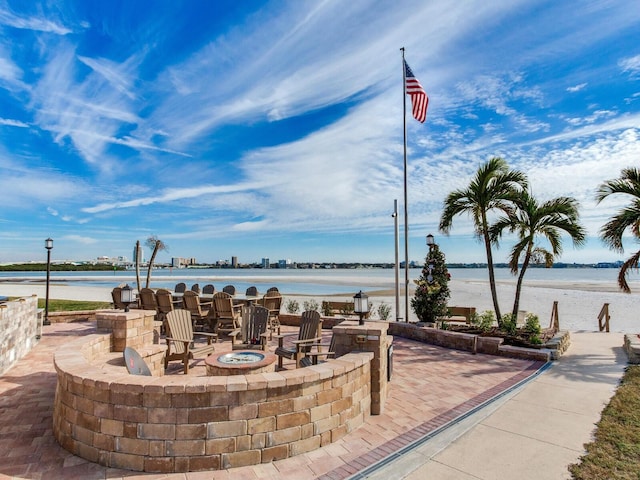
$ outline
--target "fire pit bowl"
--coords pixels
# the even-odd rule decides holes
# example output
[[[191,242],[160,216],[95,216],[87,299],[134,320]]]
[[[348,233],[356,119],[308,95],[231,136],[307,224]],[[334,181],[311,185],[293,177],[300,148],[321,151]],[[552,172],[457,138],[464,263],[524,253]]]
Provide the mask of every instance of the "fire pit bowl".
[[[205,363],[208,375],[215,376],[222,376],[271,372],[275,371],[275,365],[276,355],[269,352],[241,351],[236,351],[209,355],[205,360]]]

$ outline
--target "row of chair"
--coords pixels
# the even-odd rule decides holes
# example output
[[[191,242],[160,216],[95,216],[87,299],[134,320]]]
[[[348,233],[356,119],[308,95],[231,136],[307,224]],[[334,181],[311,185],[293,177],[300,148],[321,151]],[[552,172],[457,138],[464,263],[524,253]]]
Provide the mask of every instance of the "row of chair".
[[[199,283],[192,284],[191,291],[198,293],[209,294],[213,294],[216,292],[214,284],[206,284],[201,291]],[[187,285],[183,282],[175,284],[174,292],[179,293],[185,293],[187,290]],[[223,287],[222,291],[231,295],[236,295],[236,287],[233,285],[227,285]],[[246,289],[245,296],[258,296],[258,292],[257,287],[251,286]],[[267,291],[267,293],[272,292],[278,292],[278,287],[270,287]]]
[[[166,318],[167,330],[166,338],[167,344],[167,352],[165,356],[165,369],[171,361],[178,360],[183,363],[184,373],[188,374],[189,360],[199,356],[206,356],[212,353],[215,348],[213,344],[218,340],[218,333],[194,332],[190,311],[181,309],[177,309],[168,313]],[[284,346],[284,335],[278,335],[278,346],[274,352],[278,357],[278,368],[283,369],[283,358],[295,360],[297,368],[317,364],[319,357],[335,357],[334,336],[328,345],[323,345],[320,330],[320,314],[316,311],[306,311],[302,313],[300,326],[297,337],[290,345]],[[258,349],[267,351],[267,325],[269,314],[269,310],[261,306],[248,305],[242,307],[242,326],[229,334],[232,339],[232,350]],[[204,336],[208,339],[206,344],[196,344],[195,339],[196,335]],[[326,351],[322,347],[329,347]]]

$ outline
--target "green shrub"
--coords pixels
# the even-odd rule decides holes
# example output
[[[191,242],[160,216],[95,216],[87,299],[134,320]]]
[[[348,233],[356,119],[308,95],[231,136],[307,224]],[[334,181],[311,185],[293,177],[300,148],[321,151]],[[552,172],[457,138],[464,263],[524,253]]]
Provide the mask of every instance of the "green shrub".
[[[378,306],[377,311],[380,320],[387,321],[391,313],[391,306],[383,302]]]
[[[517,332],[517,326],[516,317],[510,313],[502,315],[500,329],[509,335],[515,335]]]
[[[296,314],[299,310],[299,304],[297,300],[289,299],[286,303],[285,308],[288,314]]]
[[[340,313],[343,315],[350,315],[354,314],[354,303],[346,303],[342,309],[341,307]]]
[[[480,331],[485,332],[489,331],[493,327],[495,320],[495,316],[493,311],[488,310],[480,314],[475,313],[471,316],[470,323],[478,328]]]
[[[322,304],[322,314],[327,317],[332,316],[331,307],[330,302],[326,301],[323,301]]]
[[[530,313],[525,316],[525,322],[524,331],[534,336],[539,336],[541,332],[541,328],[538,316]]]
[[[306,311],[317,311],[319,307],[318,302],[314,299],[310,299],[303,302],[304,310]]]

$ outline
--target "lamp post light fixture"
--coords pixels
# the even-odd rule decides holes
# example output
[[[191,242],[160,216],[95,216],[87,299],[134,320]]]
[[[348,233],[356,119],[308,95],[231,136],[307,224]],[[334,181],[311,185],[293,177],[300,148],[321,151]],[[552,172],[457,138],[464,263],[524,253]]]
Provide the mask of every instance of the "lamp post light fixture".
[[[435,244],[434,236],[432,234],[428,234],[426,237],[426,243],[429,247],[429,249],[433,248],[433,247]]]
[[[359,325],[364,325],[364,317],[369,311],[368,296],[361,291],[359,291],[354,297],[354,312],[359,315]]]
[[[125,312],[129,312],[129,304],[134,303],[134,292],[132,288],[127,284],[121,289],[121,301],[125,306],[124,310]]]
[[[50,237],[45,240],[45,247],[47,251],[47,258],[46,281],[45,308],[45,314],[43,322],[43,325],[50,325],[50,321],[48,317],[49,307],[49,296],[50,274],[50,267],[51,251],[53,247],[53,241]]]

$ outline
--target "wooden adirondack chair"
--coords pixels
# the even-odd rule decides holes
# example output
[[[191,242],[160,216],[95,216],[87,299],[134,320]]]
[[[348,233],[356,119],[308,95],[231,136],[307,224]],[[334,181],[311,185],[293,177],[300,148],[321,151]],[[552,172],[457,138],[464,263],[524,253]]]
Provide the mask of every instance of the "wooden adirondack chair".
[[[316,311],[306,311],[302,313],[299,331],[297,340],[293,341],[292,347],[284,347],[284,335],[277,335],[278,345],[274,353],[278,356],[278,368],[282,369],[283,358],[292,359],[296,361],[296,368],[301,367],[301,361],[314,343],[318,343],[322,340],[319,336],[321,325],[320,313]]]
[[[202,292],[204,294],[214,294],[215,292],[215,286],[212,284],[208,284],[203,287]]]
[[[168,313],[174,310],[174,301],[173,303],[171,292],[165,289],[159,289],[156,293],[157,308],[158,316],[158,320],[162,321],[164,322]]]
[[[198,293],[191,291],[185,291],[183,298],[183,308],[191,313],[191,318],[195,329],[196,325],[199,329],[203,329],[206,323],[205,318],[207,317],[208,311],[203,311],[202,306],[201,306]]]
[[[113,304],[115,309],[124,309],[125,307],[121,300],[121,292],[122,288],[120,287],[116,287],[111,291]]]
[[[216,329],[216,333],[224,333],[228,334],[240,328],[241,320],[241,306],[233,304],[233,299],[231,295],[224,292],[215,292],[213,299],[213,306],[215,309],[215,317],[217,321]]]
[[[276,331],[279,336],[280,334],[280,328],[279,315],[282,302],[282,298],[277,291],[271,291],[264,295],[260,302],[260,304],[269,310],[269,319],[268,323],[269,333],[269,338],[273,339],[273,332]]]
[[[248,297],[252,296],[254,297],[258,296],[258,291],[256,286],[251,286],[247,288],[245,294]]]
[[[140,305],[143,310],[152,310],[157,311],[157,307],[156,294],[152,289],[148,288],[142,288],[139,293]]]
[[[235,295],[236,290],[235,286],[231,285],[227,285],[223,287],[223,292],[231,295]]]
[[[183,362],[184,368],[184,373],[187,374],[189,367],[189,360],[198,357],[207,356],[214,351],[214,347],[213,343],[217,340],[217,334],[198,332],[194,332],[190,313],[186,310],[180,309],[171,311],[167,315],[167,352],[165,356],[165,370],[168,366],[169,361],[178,360]],[[207,344],[204,345],[195,343],[194,339],[196,335],[207,338]],[[197,346],[192,347],[192,343]]]
[[[300,364],[304,367],[312,365],[317,365],[319,357],[324,357],[327,359],[332,358],[336,358],[335,335],[331,335],[331,339],[329,344],[317,343],[312,344],[309,351],[305,353],[305,356],[301,359]],[[322,350],[325,346],[329,348],[326,351]]]
[[[232,350],[253,349],[259,349],[265,351],[267,350],[267,324],[269,311],[263,307],[250,305],[242,307],[242,327],[228,334],[232,340]],[[238,343],[237,336],[241,334],[241,338]]]

